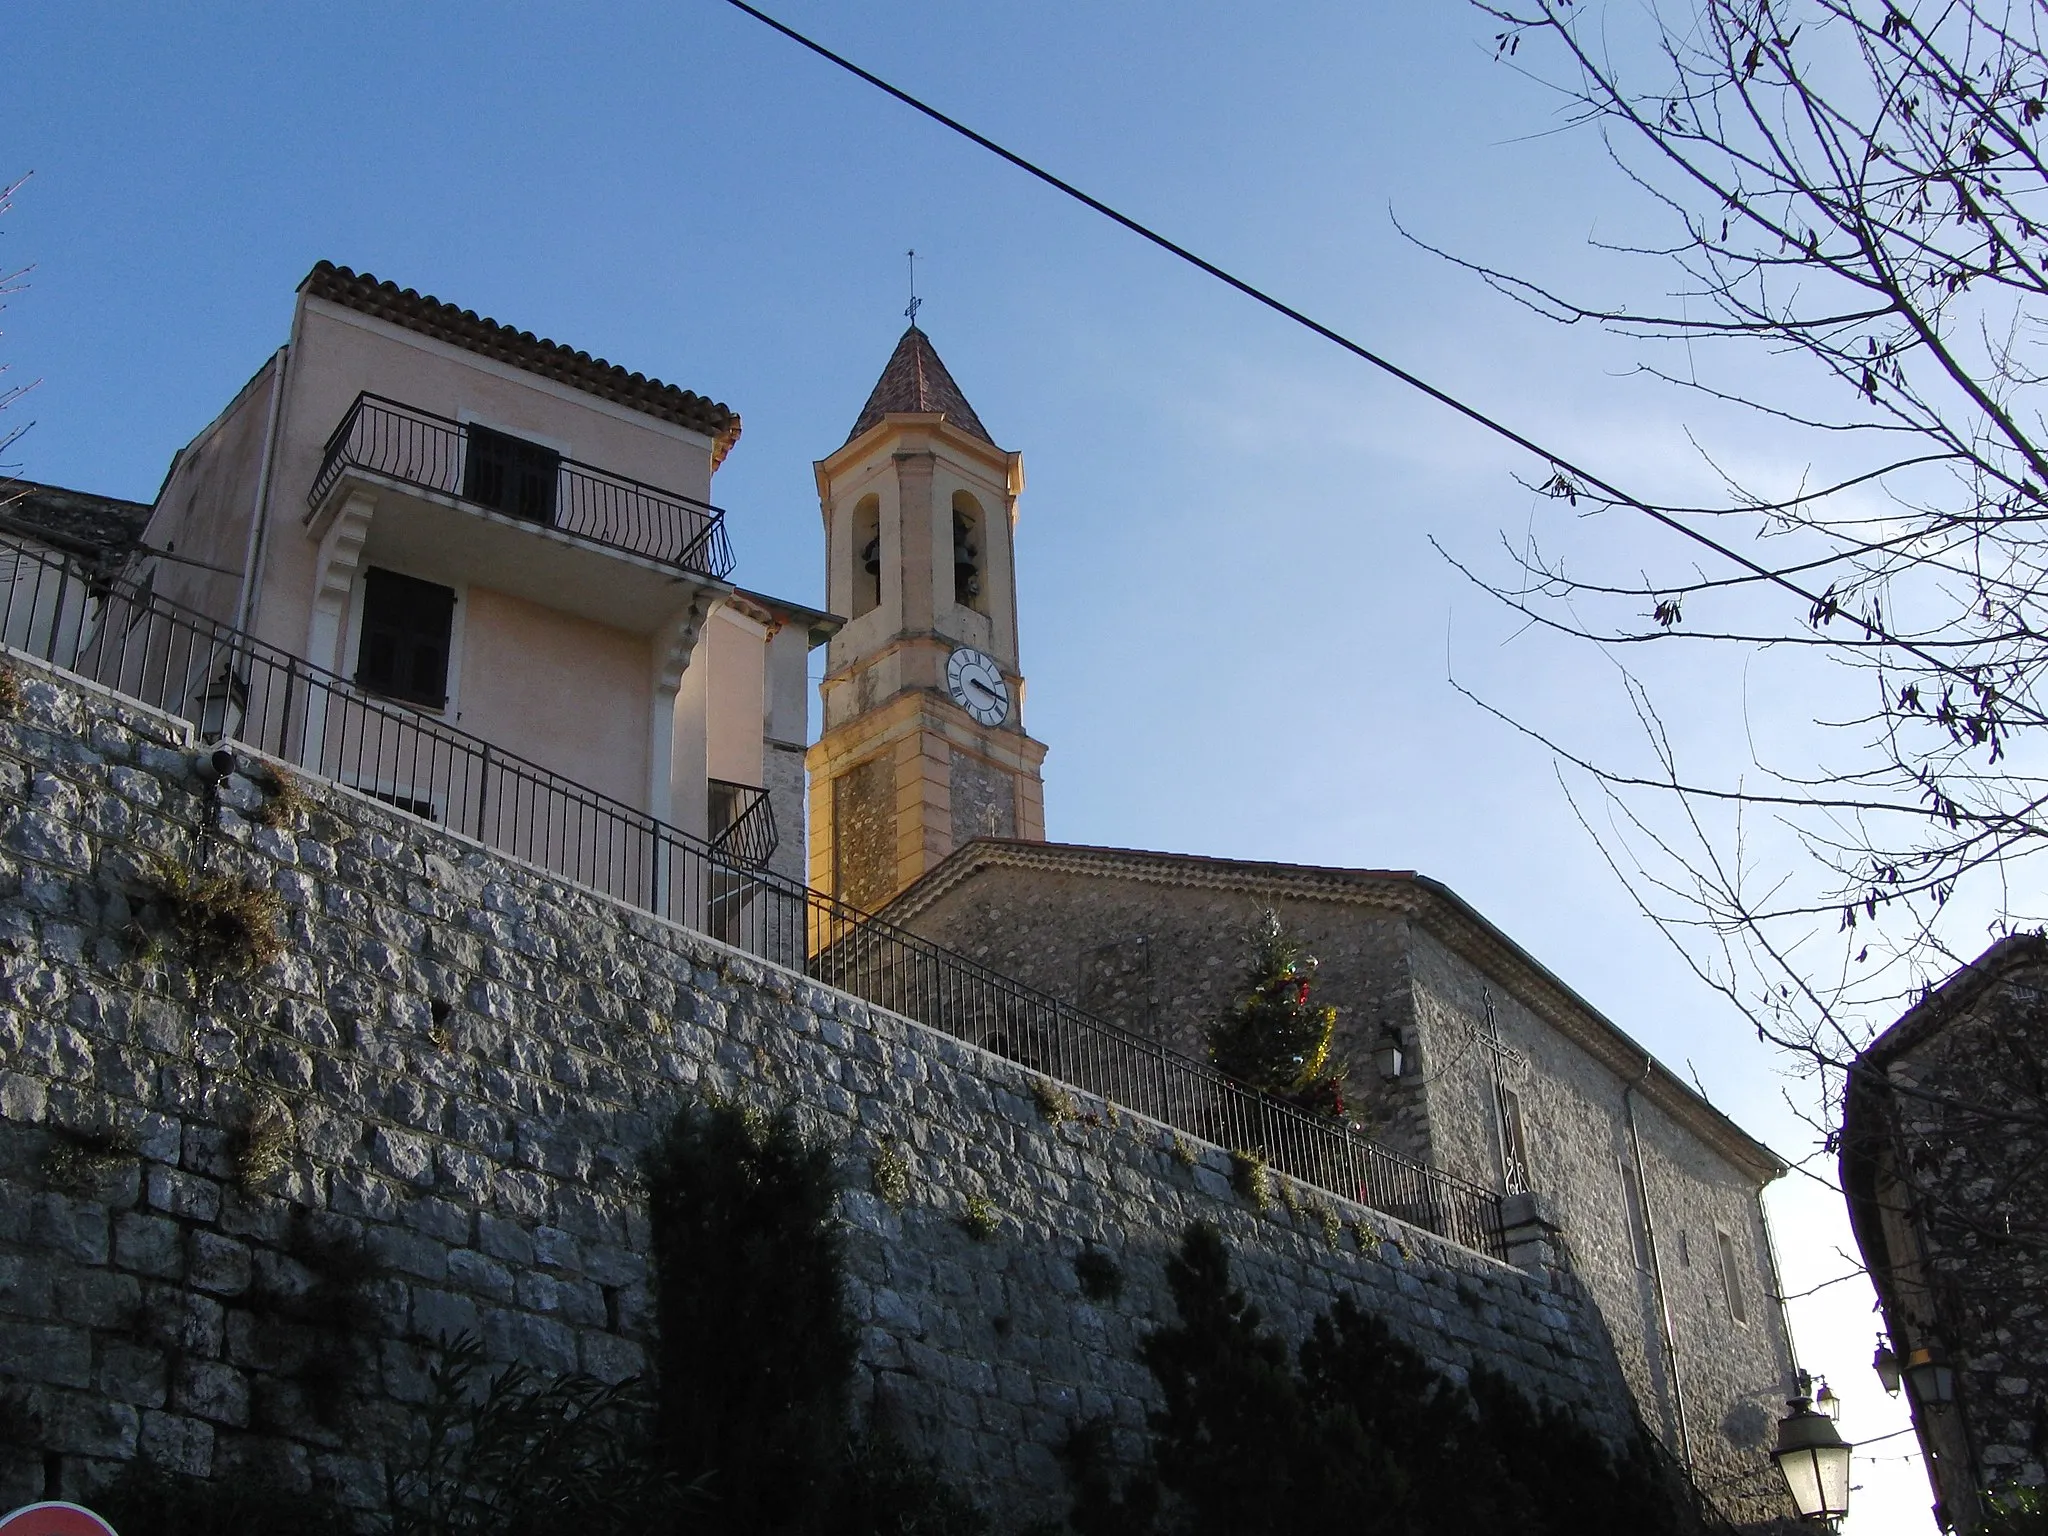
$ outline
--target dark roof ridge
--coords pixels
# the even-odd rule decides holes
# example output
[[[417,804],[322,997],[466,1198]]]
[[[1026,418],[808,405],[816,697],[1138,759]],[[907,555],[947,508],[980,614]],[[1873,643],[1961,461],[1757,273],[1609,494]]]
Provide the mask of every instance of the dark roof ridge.
[[[433,297],[322,259],[300,284],[300,291],[547,378],[714,439],[714,467],[741,435],[741,417],[723,404],[554,341],[503,324]]]
[[[903,333],[847,437],[850,442],[891,414],[940,414],[952,425],[993,447],[997,446],[927,336],[914,322]]]

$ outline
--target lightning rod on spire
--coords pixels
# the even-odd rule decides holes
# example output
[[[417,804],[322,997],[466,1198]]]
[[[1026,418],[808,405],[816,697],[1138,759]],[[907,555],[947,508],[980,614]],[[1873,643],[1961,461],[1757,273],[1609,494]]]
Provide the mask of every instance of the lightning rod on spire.
[[[909,303],[904,313],[915,327],[918,312],[923,301],[917,296],[915,280],[915,253],[914,248],[907,252],[909,267]]]

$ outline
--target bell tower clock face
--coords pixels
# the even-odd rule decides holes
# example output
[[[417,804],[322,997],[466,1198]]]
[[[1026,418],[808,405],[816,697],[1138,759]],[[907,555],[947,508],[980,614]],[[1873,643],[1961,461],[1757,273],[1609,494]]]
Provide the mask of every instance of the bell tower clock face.
[[[962,647],[953,651],[947,662],[946,677],[949,697],[981,725],[989,727],[999,726],[1008,718],[1011,707],[1010,693],[1000,667],[992,657],[972,647]]]

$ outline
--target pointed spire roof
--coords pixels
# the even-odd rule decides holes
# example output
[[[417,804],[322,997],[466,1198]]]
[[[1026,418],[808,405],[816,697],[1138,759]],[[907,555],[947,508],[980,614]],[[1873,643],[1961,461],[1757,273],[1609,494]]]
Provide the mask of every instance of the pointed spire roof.
[[[954,426],[996,447],[994,442],[922,330],[913,324],[904,332],[847,438],[849,442],[892,413],[940,413]]]

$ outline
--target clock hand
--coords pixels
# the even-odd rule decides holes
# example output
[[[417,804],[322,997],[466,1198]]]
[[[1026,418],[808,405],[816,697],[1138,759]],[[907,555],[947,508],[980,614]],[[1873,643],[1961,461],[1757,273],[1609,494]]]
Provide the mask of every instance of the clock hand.
[[[998,699],[1002,696],[977,678],[968,678],[967,683],[970,688],[975,689],[992,699]]]

